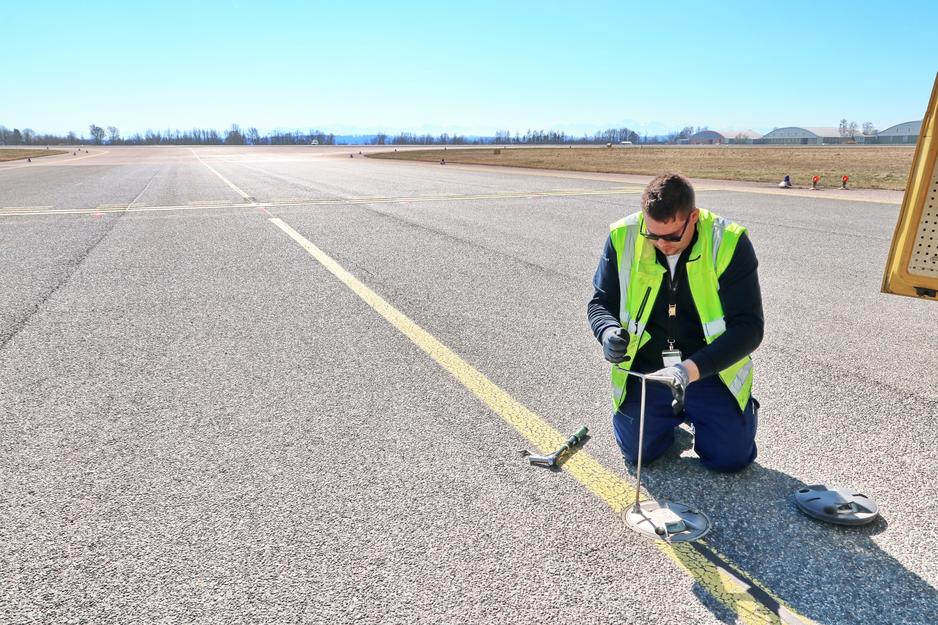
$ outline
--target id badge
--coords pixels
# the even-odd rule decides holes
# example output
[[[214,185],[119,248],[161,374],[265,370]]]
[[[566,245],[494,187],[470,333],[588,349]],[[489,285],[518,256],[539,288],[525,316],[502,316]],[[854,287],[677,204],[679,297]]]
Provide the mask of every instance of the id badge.
[[[682,358],[680,350],[665,350],[662,352],[663,362],[665,367],[670,367],[682,363]]]

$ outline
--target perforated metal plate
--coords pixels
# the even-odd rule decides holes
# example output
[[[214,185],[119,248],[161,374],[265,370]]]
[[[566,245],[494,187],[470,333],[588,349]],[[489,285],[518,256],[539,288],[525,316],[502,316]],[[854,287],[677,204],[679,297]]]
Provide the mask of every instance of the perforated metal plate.
[[[938,277],[938,199],[938,170],[932,177],[928,189],[919,226],[916,233],[908,266],[908,273],[925,277]]]
[[[931,97],[923,119],[901,208],[884,274],[882,292],[921,298],[938,301],[938,210],[938,76],[936,78]]]
[[[835,486],[817,485],[803,487],[795,492],[797,506],[808,515],[823,521],[843,525],[861,525],[872,522],[879,515],[879,509],[877,504],[865,495],[855,490]]]
[[[710,529],[710,521],[706,515],[685,505],[661,500],[650,500],[641,502],[637,510],[632,505],[623,512],[623,517],[629,527],[638,532],[653,539],[671,542],[687,542],[699,539],[708,533]]]

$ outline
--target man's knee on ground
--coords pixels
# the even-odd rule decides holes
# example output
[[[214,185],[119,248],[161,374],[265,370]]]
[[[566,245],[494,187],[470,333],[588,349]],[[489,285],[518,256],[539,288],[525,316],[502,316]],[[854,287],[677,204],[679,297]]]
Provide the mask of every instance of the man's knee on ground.
[[[719,472],[732,473],[738,472],[744,469],[754,462],[756,456],[755,449],[742,453],[731,450],[722,450],[720,454],[715,456],[706,456],[702,455],[698,452],[704,465],[711,470]]]
[[[667,450],[667,447],[665,449],[654,454],[647,449],[643,451],[642,460],[643,466],[651,463],[663,456]],[[628,449],[630,450],[622,450],[623,457],[629,465],[637,465],[637,450]]]

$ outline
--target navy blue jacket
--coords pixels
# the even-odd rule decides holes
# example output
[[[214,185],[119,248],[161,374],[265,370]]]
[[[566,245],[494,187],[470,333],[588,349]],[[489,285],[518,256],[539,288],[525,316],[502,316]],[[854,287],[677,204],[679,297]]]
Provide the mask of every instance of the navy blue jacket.
[[[693,241],[682,253],[675,272],[680,278],[676,297],[675,348],[681,351],[683,359],[690,359],[697,365],[701,379],[713,375],[737,362],[754,351],[763,339],[764,321],[761,294],[757,272],[758,262],[748,236],[741,236],[729,265],[719,279],[719,297],[723,308],[726,331],[711,344],[707,345],[698,313],[687,281],[685,264],[697,238],[696,231]],[[605,329],[619,327],[620,291],[616,252],[610,237],[606,243],[593,282],[595,292],[588,305],[588,316],[594,334],[600,342]],[[631,369],[641,373],[657,371],[663,367],[662,352],[668,348],[669,321],[668,316],[669,295],[665,276],[646,325],[646,331],[652,338],[638,351]],[[668,271],[667,258],[656,248],[657,262]]]

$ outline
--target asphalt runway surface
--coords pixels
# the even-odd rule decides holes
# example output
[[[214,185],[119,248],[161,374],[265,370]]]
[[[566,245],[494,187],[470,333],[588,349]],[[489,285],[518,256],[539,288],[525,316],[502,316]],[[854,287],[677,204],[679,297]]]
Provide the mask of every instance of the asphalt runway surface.
[[[759,259],[766,318],[766,339],[757,351],[754,395],[761,401],[758,460],[739,475],[715,474],[702,467],[683,428],[672,451],[641,471],[646,494],[700,508],[714,523],[702,543],[678,548],[635,534],[619,517],[635,479],[613,440],[608,366],[585,318],[592,278],[610,223],[637,210],[646,177],[538,171],[369,160],[352,147],[207,147],[97,148],[0,167],[0,623],[804,623],[923,624],[938,621],[938,486],[937,304],[879,293],[899,206],[896,193],[790,193],[764,186],[697,180],[698,205],[747,226]],[[795,489],[823,482],[857,489],[881,504],[881,519],[859,529],[829,525],[807,518],[794,506]],[[530,465],[518,451],[546,447],[587,424],[591,437],[558,471]]]

